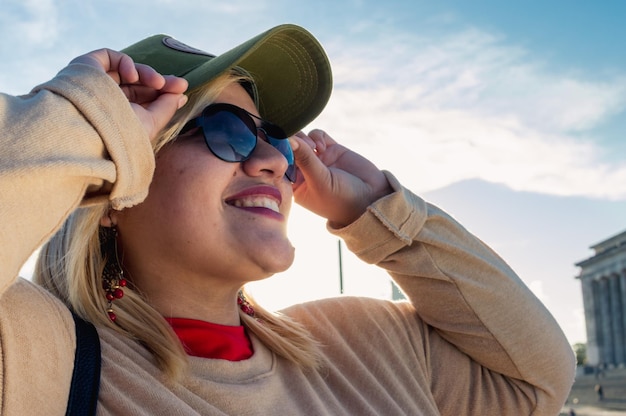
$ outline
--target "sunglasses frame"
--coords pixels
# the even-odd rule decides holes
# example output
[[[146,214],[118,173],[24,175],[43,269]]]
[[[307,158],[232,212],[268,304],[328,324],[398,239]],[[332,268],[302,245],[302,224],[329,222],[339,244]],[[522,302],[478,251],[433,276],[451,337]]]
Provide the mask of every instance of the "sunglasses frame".
[[[215,156],[224,161],[231,163],[243,162],[249,159],[256,148],[258,140],[260,139],[270,144],[276,149],[287,159],[288,165],[285,175],[290,182],[294,183],[296,179],[296,172],[295,159],[287,137],[283,130],[278,126],[259,117],[235,105],[227,103],[216,103],[205,107],[200,115],[191,119],[184,125],[179,134],[180,135],[184,134],[195,128],[199,128],[202,132],[205,143],[209,149]],[[238,120],[242,122],[254,138],[254,142],[250,148],[248,153],[242,152],[232,146],[232,138],[228,138],[227,144],[233,149],[234,153],[240,156],[235,158],[226,157],[224,154],[217,150],[219,145],[211,135],[211,130],[205,129],[205,125],[209,123],[212,117],[221,112],[225,112],[235,116]],[[256,126],[255,119],[261,121],[261,126]]]

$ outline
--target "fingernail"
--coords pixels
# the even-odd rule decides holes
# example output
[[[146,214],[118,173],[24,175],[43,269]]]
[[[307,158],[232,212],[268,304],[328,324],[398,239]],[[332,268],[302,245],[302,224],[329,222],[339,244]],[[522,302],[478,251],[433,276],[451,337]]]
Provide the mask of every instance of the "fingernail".
[[[288,138],[290,144],[293,151],[296,151],[300,146],[299,142],[293,136]]]
[[[182,108],[187,102],[188,101],[188,97],[187,96],[183,94],[179,99],[178,104],[178,109]]]

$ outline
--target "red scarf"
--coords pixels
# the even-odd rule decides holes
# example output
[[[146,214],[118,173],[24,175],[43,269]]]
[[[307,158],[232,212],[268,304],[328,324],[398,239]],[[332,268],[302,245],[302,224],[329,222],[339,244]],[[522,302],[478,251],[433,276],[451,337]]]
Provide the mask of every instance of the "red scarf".
[[[192,356],[233,361],[241,361],[250,358],[253,354],[252,344],[243,326],[227,326],[198,320],[183,318],[165,318],[170,324],[182,343],[187,353]]]

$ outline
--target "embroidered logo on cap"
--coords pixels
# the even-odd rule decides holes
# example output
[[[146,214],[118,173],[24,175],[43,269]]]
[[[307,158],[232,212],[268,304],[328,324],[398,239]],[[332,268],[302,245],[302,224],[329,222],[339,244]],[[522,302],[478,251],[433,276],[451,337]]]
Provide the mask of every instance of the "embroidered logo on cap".
[[[192,47],[181,42],[171,37],[165,37],[162,41],[164,45],[171,49],[183,52],[188,53],[207,56],[213,58],[216,56],[196,48]]]

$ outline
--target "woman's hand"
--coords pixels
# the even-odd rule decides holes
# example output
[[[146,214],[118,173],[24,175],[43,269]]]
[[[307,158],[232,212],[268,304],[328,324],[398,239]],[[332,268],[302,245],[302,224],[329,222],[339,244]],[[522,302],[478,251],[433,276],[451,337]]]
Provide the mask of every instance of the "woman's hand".
[[[120,87],[128,99],[135,113],[144,127],[151,140],[155,139],[157,134],[167,123],[178,109],[186,103],[187,97],[183,94],[187,88],[187,81],[182,78],[171,76],[163,76],[147,65],[137,64],[126,54],[108,49],[100,49],[78,57],[71,61],[71,63],[80,63],[92,66],[108,74]]]
[[[299,204],[317,214],[328,219],[331,226],[338,228],[348,225],[362,215],[370,204],[393,191],[383,173],[370,161],[341,145],[321,130],[313,130],[307,135],[301,132],[290,138],[299,172],[298,179],[293,185],[295,201]]]

